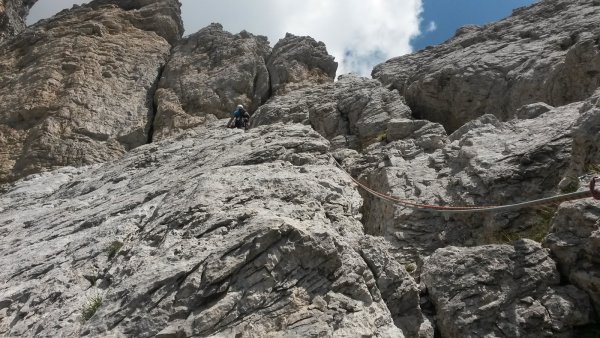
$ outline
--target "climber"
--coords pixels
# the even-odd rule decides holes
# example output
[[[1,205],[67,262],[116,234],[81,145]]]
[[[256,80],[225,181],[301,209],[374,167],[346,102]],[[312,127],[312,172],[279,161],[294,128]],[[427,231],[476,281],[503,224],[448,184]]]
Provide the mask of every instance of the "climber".
[[[238,104],[235,111],[231,114],[233,115],[229,121],[227,125],[228,128],[240,128],[247,129],[250,116],[248,113],[241,104]]]

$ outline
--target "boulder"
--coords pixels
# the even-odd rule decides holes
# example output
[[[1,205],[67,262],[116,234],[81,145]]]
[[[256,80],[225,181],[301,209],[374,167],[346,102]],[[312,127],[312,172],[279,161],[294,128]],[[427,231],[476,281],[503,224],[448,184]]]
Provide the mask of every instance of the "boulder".
[[[505,336],[516,337],[569,337],[574,335],[573,328],[591,323],[592,310],[587,294],[573,286],[560,286],[560,277],[554,262],[549,255],[539,244],[529,240],[519,240],[510,245],[492,245],[470,248],[448,247],[438,250],[425,260],[421,280],[436,308],[436,323],[442,337],[501,337]]]
[[[0,99],[3,103],[3,109],[0,113],[0,169],[0,183],[8,182],[26,175],[61,166],[77,166],[117,159],[130,150],[148,142],[154,114],[152,99],[160,71],[168,57],[171,46],[166,39],[173,40],[183,30],[171,31],[181,23],[178,1],[159,1],[134,9],[126,9],[113,5],[100,5],[96,2],[59,13],[55,17],[42,21],[21,33],[18,38],[7,41],[0,50]],[[163,26],[167,31],[161,34]],[[168,20],[171,24],[163,25]]]
[[[542,102],[538,102],[526,105],[525,105],[517,110],[516,114],[517,118],[524,119],[528,119],[537,117],[553,109],[554,108]]]
[[[454,37],[441,45],[429,47],[416,53],[391,59],[375,67],[372,73],[373,77],[398,90],[405,97],[415,116],[440,123],[451,133],[467,122],[485,114],[493,114],[501,120],[509,120],[518,108],[529,103],[543,102],[555,107],[586,99],[600,85],[600,55],[597,38],[600,34],[600,27],[596,24],[600,15],[600,8],[595,0],[573,1],[565,0],[539,1],[528,7],[517,10],[508,18],[482,27],[472,26],[458,30]]]

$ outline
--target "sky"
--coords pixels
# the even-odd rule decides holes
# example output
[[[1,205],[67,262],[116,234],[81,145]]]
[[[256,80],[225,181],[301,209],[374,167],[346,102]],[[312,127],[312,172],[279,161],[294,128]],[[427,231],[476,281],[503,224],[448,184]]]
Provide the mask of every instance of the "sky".
[[[393,57],[413,52],[433,44],[438,44],[452,37],[457,29],[466,24],[485,24],[510,15],[512,9],[533,3],[535,0],[305,0],[180,0],[186,35],[191,34],[213,22],[221,23],[225,30],[236,33],[244,29],[254,34],[267,36],[272,46],[288,32],[297,35],[308,35],[326,44],[329,53],[333,55],[338,63],[338,75],[352,72],[369,77],[372,69],[375,65]],[[32,24],[40,19],[49,17],[61,10],[76,4],[88,3],[88,0],[39,0],[30,12],[28,23]]]

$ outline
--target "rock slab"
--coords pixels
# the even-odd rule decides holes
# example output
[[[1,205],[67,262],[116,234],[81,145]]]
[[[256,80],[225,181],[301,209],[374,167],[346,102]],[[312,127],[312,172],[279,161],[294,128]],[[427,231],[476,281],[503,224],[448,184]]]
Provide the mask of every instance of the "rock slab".
[[[71,168],[31,176],[15,183],[0,198],[0,264],[4,267],[0,273],[0,336],[73,336],[77,335],[150,337],[227,336],[355,336],[403,337],[416,330],[412,328],[402,328],[394,323],[408,317],[420,318],[416,284],[401,265],[380,265],[392,258],[370,246],[361,250],[360,197],[343,174],[330,163],[328,142],[307,126],[281,124],[259,127],[247,132],[222,128],[219,121],[206,127],[190,130],[177,138],[136,148],[119,161],[77,169]],[[82,312],[98,297],[101,303],[89,318]]]

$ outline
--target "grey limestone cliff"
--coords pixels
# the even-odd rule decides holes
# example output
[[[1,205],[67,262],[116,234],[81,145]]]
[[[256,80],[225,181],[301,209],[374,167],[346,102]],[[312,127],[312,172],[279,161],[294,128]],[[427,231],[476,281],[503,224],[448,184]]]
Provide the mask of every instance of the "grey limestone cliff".
[[[155,101],[157,108],[155,128],[155,137],[159,139],[171,136],[185,130],[205,123],[215,118],[228,118],[236,105],[242,104],[251,114],[273,96],[285,93],[291,90],[333,81],[337,65],[327,51],[324,44],[309,37],[298,37],[289,33],[271,49],[267,37],[254,35],[244,31],[234,34],[224,31],[222,25],[214,23],[177,42],[162,75]]]
[[[493,114],[503,121],[511,118],[517,109],[525,104],[544,102],[552,106],[559,106],[587,98],[600,83],[600,56],[598,48],[600,29],[597,24],[600,8],[596,0],[571,1],[567,0],[547,0],[514,11],[512,16],[500,21],[483,26],[469,26],[459,29],[454,38],[438,46],[432,46],[413,54],[392,59],[375,67],[372,73],[374,77],[396,89],[406,98],[414,113],[419,117],[441,123],[450,133],[472,119],[485,114]]]
[[[148,337],[247,335],[347,336],[366,335],[401,337],[403,333],[394,323],[386,302],[405,297],[412,300],[394,312],[397,317],[413,316],[416,323],[420,314],[415,284],[401,265],[381,267],[374,262],[385,258],[385,252],[372,253],[372,245],[362,252],[357,249],[363,237],[359,211],[361,198],[341,172],[330,164],[328,142],[308,127],[275,125],[257,128],[248,133],[211,126],[194,130],[178,138],[138,148],[119,161],[80,169],[68,168],[20,181],[0,197],[0,211],[2,264],[0,298],[2,321],[0,334],[9,336],[106,335]],[[102,305],[90,321],[83,323],[80,309],[92,297],[101,297]],[[381,268],[395,283],[408,284],[401,290],[388,290]]]
[[[482,27],[464,27],[447,43],[387,61],[373,69],[375,80],[344,74],[334,81],[337,64],[322,42],[289,33],[272,47],[266,38],[243,31],[233,35],[215,23],[183,38],[179,0],[95,0],[25,28],[22,21],[33,1],[0,1],[0,179],[0,336],[12,337],[354,337],[595,337],[600,317],[600,202],[592,199],[499,212],[452,214],[414,210],[382,199],[357,186],[349,175],[376,191],[428,205],[505,205],[586,189],[591,177],[600,173],[600,117],[598,81],[598,1],[545,0],[514,12],[510,18]],[[231,111],[240,102],[253,114],[249,130],[224,128]]]
[[[161,1],[135,8],[94,1],[88,5],[62,12],[27,29],[16,38],[6,41],[0,50],[0,94],[4,108],[0,114],[0,184],[41,170],[70,165],[74,166],[103,162],[119,158],[126,152],[148,141],[153,115],[152,93],[155,89],[159,71],[166,63],[171,46],[168,40],[176,39],[182,32],[178,1]],[[158,35],[153,31],[164,32]]]

